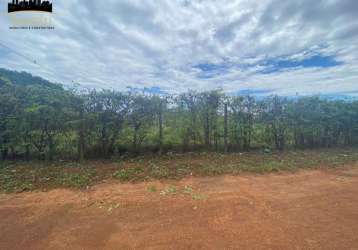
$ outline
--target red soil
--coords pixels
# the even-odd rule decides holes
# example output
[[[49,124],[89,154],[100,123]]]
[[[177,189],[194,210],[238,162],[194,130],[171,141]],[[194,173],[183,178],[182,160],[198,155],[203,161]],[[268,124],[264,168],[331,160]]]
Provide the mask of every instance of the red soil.
[[[225,176],[205,178],[188,178],[178,182],[172,181],[130,184],[105,183],[84,191],[59,190],[6,195],[0,195],[0,249],[226,249],[358,249],[358,167],[327,170],[302,171],[295,173],[261,175]],[[177,186],[177,194],[160,195],[160,191],[171,185]],[[183,194],[182,190],[186,186],[192,187],[197,199],[193,199],[191,194]],[[155,185],[158,192],[148,192],[147,187]]]

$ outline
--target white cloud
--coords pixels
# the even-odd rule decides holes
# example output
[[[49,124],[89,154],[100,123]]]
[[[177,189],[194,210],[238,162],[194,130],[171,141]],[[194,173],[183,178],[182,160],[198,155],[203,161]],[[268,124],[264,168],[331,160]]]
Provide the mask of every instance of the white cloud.
[[[73,81],[86,85],[123,90],[128,86],[137,87],[147,87],[156,86],[171,92],[178,92],[190,89],[204,90],[222,87],[226,92],[236,92],[243,89],[271,89],[279,94],[288,95],[297,93],[310,94],[358,91],[358,0],[299,0],[295,1],[263,0],[252,1],[216,0],[135,0],[105,1],[53,0],[54,14],[30,14],[36,16],[51,15],[56,30],[33,31],[25,30],[9,30],[10,15],[22,16],[24,14],[6,14],[6,4],[2,3],[0,7],[0,41],[29,58],[37,61],[40,67],[0,46],[0,67],[27,71],[54,81],[69,84]],[[343,64],[334,67],[320,68],[292,68],[265,74],[261,73],[266,66],[263,62],[279,58],[300,61],[317,54],[334,57]],[[192,66],[203,64],[230,64],[228,69],[210,78],[200,78],[200,70]]]

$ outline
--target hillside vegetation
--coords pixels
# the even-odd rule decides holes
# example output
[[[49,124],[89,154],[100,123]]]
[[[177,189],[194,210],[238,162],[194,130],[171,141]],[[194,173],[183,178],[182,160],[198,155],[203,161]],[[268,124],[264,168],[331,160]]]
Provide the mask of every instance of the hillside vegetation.
[[[55,84],[29,74],[4,70],[0,70],[0,151],[2,160],[13,159],[79,159],[119,157],[126,154],[135,155],[147,152],[155,153],[201,151],[236,152],[258,149],[268,153],[274,150],[347,147],[358,146],[358,101],[327,100],[319,97],[307,97],[287,98],[272,96],[262,99],[257,99],[251,96],[227,96],[220,91],[200,92],[191,91],[177,95],[168,95],[144,94],[103,90],[78,91],[65,89],[61,85]]]

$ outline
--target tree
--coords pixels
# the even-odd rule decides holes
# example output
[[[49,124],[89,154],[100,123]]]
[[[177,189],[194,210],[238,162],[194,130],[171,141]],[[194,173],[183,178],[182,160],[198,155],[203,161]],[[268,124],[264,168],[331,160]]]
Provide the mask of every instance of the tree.
[[[232,150],[249,150],[254,147],[272,147],[280,151],[290,147],[307,148],[358,146],[358,101],[346,100],[330,100],[318,96],[287,98],[275,96],[260,99],[249,96],[225,96],[221,91],[189,92],[171,96],[165,95],[155,95],[102,90],[81,91],[77,89],[66,89],[62,86],[25,73],[14,72],[0,69],[0,160],[21,158],[30,159],[36,157],[49,160],[62,157],[75,158],[81,161],[86,157],[110,157],[121,151],[145,151],[151,148],[157,149],[160,155],[165,147],[175,150],[218,149],[223,148],[225,152]]]
[[[226,101],[224,104],[224,150],[226,154],[228,151],[228,105]]]
[[[167,105],[170,98],[169,96],[153,96],[152,99],[154,106],[155,113],[158,119],[158,152],[160,156],[163,152],[163,127],[164,113],[166,113],[167,109]]]
[[[135,95],[131,97],[129,113],[129,123],[133,130],[133,138],[132,143],[134,151],[138,152],[140,146],[146,136],[146,132],[145,129],[152,125],[154,117],[155,111],[155,107],[150,97],[139,95]]]
[[[276,148],[277,149],[282,151],[285,147],[285,133],[287,128],[286,109],[286,100],[278,97],[279,96],[274,96],[267,100],[264,104],[266,108],[265,112],[263,114],[263,120],[267,125],[268,129],[270,132]]]
[[[90,118],[89,122],[96,124],[98,139],[99,140],[97,144],[101,149],[102,156],[107,157],[114,152],[114,146],[117,139],[122,129],[122,127],[128,114],[130,111],[130,107],[131,97],[129,94],[116,92],[112,91],[104,91],[98,92],[94,90],[89,94],[89,98],[86,104],[86,109]]]
[[[221,98],[221,93],[218,91],[212,91],[208,92],[204,92],[199,95],[200,105],[200,113],[203,126],[204,137],[205,145],[209,149],[211,145],[214,138],[214,143],[217,148],[217,146],[219,133],[217,127],[218,109],[220,104]]]

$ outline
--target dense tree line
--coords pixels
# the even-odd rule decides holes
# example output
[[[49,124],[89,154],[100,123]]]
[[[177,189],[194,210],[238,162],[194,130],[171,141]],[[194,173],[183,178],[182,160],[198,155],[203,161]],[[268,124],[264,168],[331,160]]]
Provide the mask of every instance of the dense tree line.
[[[192,91],[175,96],[169,95],[141,94],[130,92],[120,92],[105,90],[78,91],[65,89],[60,85],[50,83],[40,78],[35,78],[28,74],[1,70],[0,75],[0,143],[1,159],[21,158],[28,159],[36,158],[51,160],[55,158],[75,158],[79,159],[116,156],[126,153],[154,152],[160,154],[166,151],[179,151],[212,150],[225,152],[263,148],[282,150],[289,148],[298,148],[305,149],[325,147],[350,146],[358,145],[358,101],[350,101],[328,100],[317,97],[284,98],[276,96],[259,99],[249,96],[227,96],[220,91],[198,92]]]

